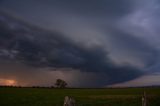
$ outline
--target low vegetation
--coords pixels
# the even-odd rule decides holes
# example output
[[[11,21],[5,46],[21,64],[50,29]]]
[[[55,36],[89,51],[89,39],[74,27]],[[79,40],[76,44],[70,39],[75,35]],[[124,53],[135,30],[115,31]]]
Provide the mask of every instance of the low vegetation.
[[[148,106],[160,106],[160,88],[131,88],[103,89],[68,89],[48,88],[9,88],[5,87],[7,88],[0,88],[0,106],[63,106],[64,97],[66,96],[70,96],[74,98],[75,98],[77,106],[140,106],[143,104],[141,103],[142,97],[141,99],[144,89],[146,92],[147,96]]]

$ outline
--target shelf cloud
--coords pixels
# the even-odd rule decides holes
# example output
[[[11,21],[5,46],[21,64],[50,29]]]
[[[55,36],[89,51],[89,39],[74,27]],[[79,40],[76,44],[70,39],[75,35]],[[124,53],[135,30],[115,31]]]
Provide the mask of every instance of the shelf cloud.
[[[34,0],[23,1],[19,0],[15,1],[9,0],[5,0],[0,3],[0,35],[0,59],[1,65],[0,78],[3,79],[8,78],[15,79],[17,84],[25,86],[31,86],[35,85],[44,86],[52,86],[56,78],[61,78],[66,80],[71,86],[78,87],[105,87],[103,86],[133,81],[139,78],[146,78],[145,75],[151,74],[153,78],[155,72],[158,72],[160,47],[158,46],[160,40],[158,26],[159,28],[160,23],[158,22],[159,16],[158,12],[160,3],[156,0],[149,1],[139,0],[132,1],[126,0],[103,0],[99,1],[95,0],[67,0],[69,1],[61,0],[57,1],[47,0]],[[30,80],[29,76],[33,76]],[[12,67],[14,68],[8,68],[8,66]]]

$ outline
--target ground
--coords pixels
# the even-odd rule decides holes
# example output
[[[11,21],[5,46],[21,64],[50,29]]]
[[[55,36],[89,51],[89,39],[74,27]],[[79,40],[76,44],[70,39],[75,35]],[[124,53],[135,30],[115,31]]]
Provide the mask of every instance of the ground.
[[[149,106],[160,106],[160,88],[125,88],[109,89],[69,89],[41,88],[0,88],[0,106],[63,106],[64,97],[67,96],[71,96],[75,98],[77,106],[140,106],[143,104],[141,103],[142,97],[141,99],[144,89],[147,95],[147,99]]]

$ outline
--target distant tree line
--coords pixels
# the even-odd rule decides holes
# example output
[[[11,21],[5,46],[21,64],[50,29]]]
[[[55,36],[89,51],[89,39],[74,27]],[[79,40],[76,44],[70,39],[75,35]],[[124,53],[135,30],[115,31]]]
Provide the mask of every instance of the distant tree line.
[[[34,86],[28,87],[20,86],[6,85],[0,85],[0,88],[66,88],[68,84],[67,83],[67,82],[61,79],[57,79],[54,85],[54,86],[47,87],[41,86]]]

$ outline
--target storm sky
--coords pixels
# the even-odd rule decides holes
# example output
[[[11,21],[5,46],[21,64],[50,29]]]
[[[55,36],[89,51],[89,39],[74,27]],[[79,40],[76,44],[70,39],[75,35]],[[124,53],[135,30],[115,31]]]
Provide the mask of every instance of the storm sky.
[[[0,75],[0,85],[6,84],[6,81],[11,80],[15,81],[14,85],[29,86],[37,85],[42,86],[49,86],[54,85],[56,79],[59,78],[66,80],[71,87],[95,87],[118,86],[139,86],[160,85],[160,37],[159,33],[160,21],[159,23],[160,15],[160,0],[24,0],[1,0],[0,3]]]

